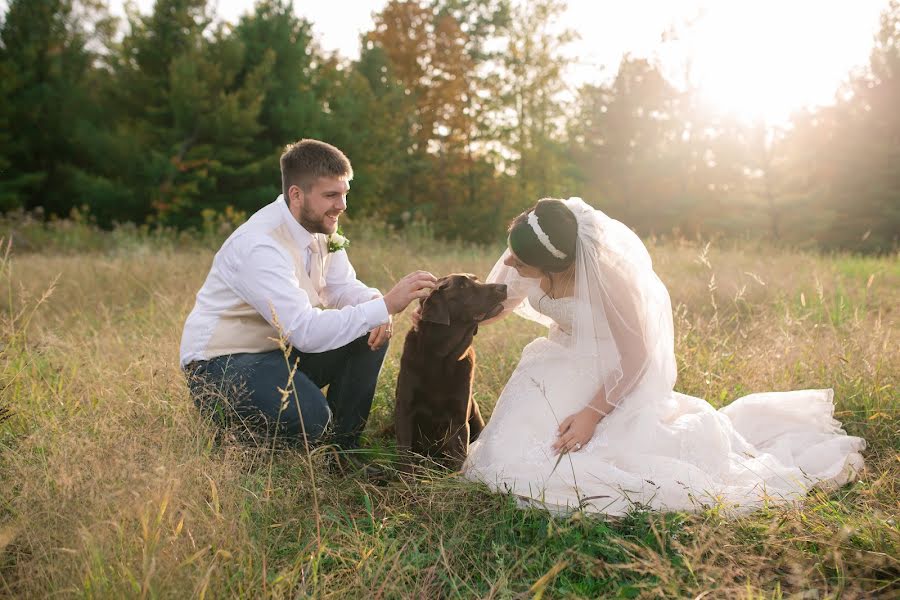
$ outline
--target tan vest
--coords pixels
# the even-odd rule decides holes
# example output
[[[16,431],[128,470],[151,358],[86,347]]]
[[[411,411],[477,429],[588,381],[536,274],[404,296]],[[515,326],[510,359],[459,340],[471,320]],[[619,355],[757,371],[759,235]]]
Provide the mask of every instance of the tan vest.
[[[260,353],[274,350],[280,347],[279,341],[282,337],[286,339],[289,332],[283,331],[281,333],[249,304],[242,302],[236,306],[222,313],[205,349],[205,356],[212,357],[238,353]],[[327,250],[327,238],[323,235],[315,233],[313,243],[318,252],[310,251],[311,273],[321,275],[314,282],[306,271],[304,258],[305,248],[298,248],[285,223],[268,234],[292,256],[295,273],[301,288],[307,293],[311,305],[318,308],[325,308],[320,296],[325,282],[325,275],[331,256]],[[283,328],[286,323],[278,323]]]

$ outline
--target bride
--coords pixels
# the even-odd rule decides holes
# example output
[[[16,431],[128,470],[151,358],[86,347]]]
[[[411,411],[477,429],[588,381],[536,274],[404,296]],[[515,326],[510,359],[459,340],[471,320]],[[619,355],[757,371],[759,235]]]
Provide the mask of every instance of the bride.
[[[704,400],[673,391],[676,375],[671,305],[667,290],[654,272],[648,252],[633,231],[576,197],[565,201],[546,198],[514,220],[509,229],[508,248],[490,273],[488,281],[509,286],[503,315],[511,312],[549,327],[549,334],[526,345],[519,363],[501,395],[488,425],[471,447],[462,471],[467,478],[483,482],[496,491],[513,493],[520,503],[562,513],[579,510],[618,515],[636,509],[687,511],[714,505],[742,513],[769,503],[785,503],[801,499],[813,486],[832,488],[851,480],[862,467],[863,439],[846,435],[833,416],[833,393],[831,389],[751,394],[717,411]]]

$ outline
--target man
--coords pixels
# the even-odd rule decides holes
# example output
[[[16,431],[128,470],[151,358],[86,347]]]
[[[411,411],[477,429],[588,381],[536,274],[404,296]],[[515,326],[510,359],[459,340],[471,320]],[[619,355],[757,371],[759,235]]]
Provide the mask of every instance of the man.
[[[329,237],[336,232],[340,215],[346,210],[352,167],[346,156],[332,145],[306,138],[288,147],[281,157],[282,195],[257,212],[228,238],[215,257],[184,328],[181,344],[181,364],[187,373],[191,392],[198,406],[222,424],[238,422],[253,433],[297,441],[317,442],[329,433],[328,440],[346,449],[358,446],[360,434],[368,417],[378,377],[392,330],[391,316],[403,311],[413,299],[425,297],[434,286],[435,276],[419,270],[404,277],[385,295],[359,281],[344,249]],[[328,385],[327,398],[320,390]]]

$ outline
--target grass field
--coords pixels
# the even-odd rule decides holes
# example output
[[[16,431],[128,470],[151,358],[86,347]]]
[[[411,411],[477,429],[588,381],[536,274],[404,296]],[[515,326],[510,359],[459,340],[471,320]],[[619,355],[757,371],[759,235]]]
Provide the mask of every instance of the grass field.
[[[0,405],[12,413],[0,426],[0,596],[159,597],[514,598],[626,597],[763,598],[896,597],[900,584],[900,482],[900,415],[898,411],[900,268],[897,257],[865,258],[775,250],[759,244],[649,243],[656,267],[673,296],[680,390],[720,405],[751,391],[835,387],[838,415],[850,433],[868,439],[867,470],[857,482],[829,496],[813,494],[803,507],[769,509],[732,521],[712,510],[699,514],[635,514],[614,521],[578,515],[564,520],[514,508],[512,500],[440,472],[419,481],[380,486],[331,472],[323,452],[274,451],[217,443],[214,432],[195,412],[176,361],[181,327],[211,261],[212,245],[120,233],[89,244],[56,232],[52,238],[16,243],[2,267]],[[436,242],[425,235],[399,237],[351,227],[351,256],[363,281],[383,288],[409,270],[487,272],[499,250]],[[514,317],[482,330],[476,340],[479,356],[476,395],[488,416],[524,345],[541,330]],[[385,364],[367,432],[368,446],[390,447],[382,432],[390,421],[401,341],[409,322],[404,315]]]

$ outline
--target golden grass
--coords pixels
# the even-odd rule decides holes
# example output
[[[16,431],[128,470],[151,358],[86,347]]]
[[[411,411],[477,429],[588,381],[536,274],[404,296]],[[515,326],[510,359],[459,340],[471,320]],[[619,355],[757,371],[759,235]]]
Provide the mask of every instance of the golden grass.
[[[670,289],[675,313],[679,375],[677,389],[721,405],[746,392],[832,386],[836,391],[838,413],[850,433],[868,439],[867,470],[860,481],[830,496],[813,495],[803,508],[770,509],[730,522],[712,511],[694,515],[638,515],[615,521],[579,517],[556,521],[541,513],[515,510],[507,499],[439,473],[426,480],[379,486],[328,472],[322,451],[310,457],[317,478],[312,486],[303,453],[220,444],[195,411],[177,363],[181,326],[211,261],[212,251],[136,244],[119,250],[71,255],[14,254],[4,265],[0,404],[14,413],[0,428],[0,595],[42,597],[54,594],[89,597],[553,597],[781,597],[813,590],[812,598],[894,594],[900,576],[897,477],[900,472],[897,383],[900,366],[897,331],[900,277],[897,258],[828,257],[747,245],[724,247],[671,242],[649,246],[659,273]],[[414,268],[486,274],[497,252],[491,249],[359,233],[350,249],[362,280],[382,287]],[[541,330],[519,319],[508,319],[479,332],[476,395],[488,416],[524,345]],[[389,422],[402,336],[409,323],[403,315],[383,372],[367,434],[370,445],[390,445],[379,433]]]

